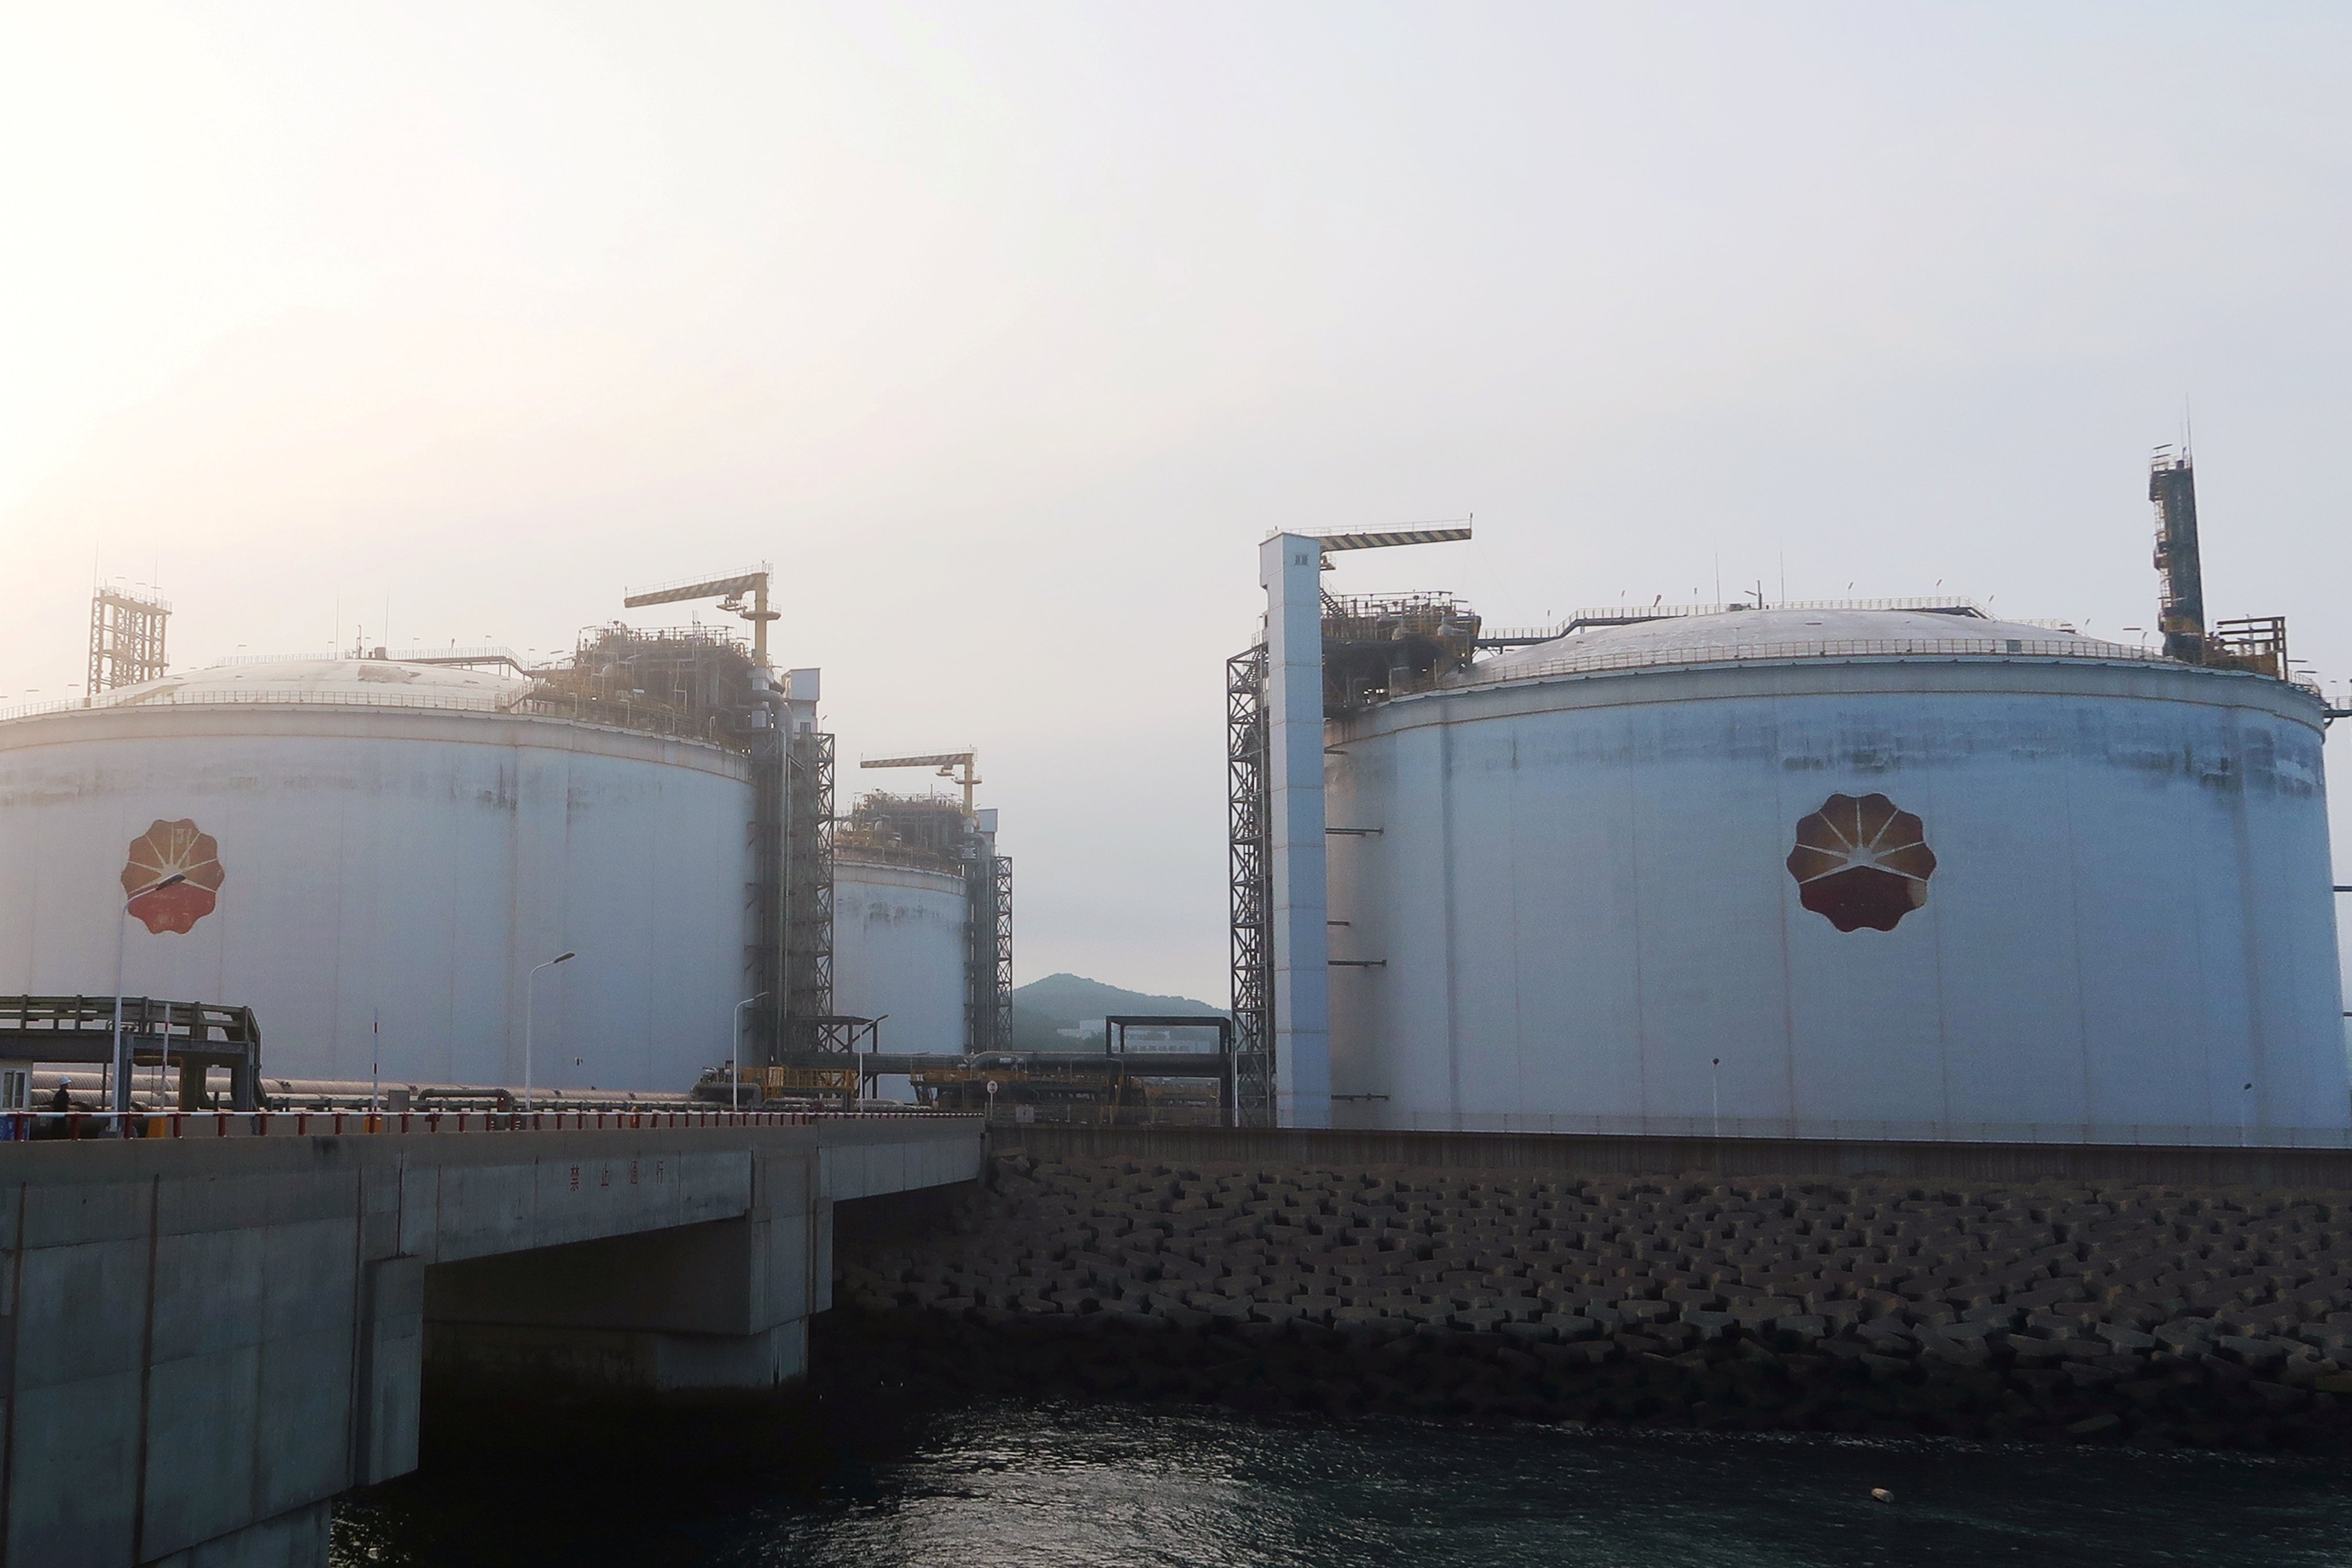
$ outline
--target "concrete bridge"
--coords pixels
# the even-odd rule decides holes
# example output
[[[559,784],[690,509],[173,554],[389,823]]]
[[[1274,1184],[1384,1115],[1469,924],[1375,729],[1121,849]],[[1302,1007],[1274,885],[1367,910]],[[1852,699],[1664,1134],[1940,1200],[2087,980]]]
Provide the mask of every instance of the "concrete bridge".
[[[176,1568],[324,1568],[332,1498],[414,1469],[427,1335],[436,1372],[655,1393],[772,1388],[805,1370],[807,1316],[829,1306],[834,1204],[975,1179],[982,1163],[978,1118],[930,1116],[810,1117],[643,1112],[518,1119],[395,1118],[372,1136],[362,1116],[188,1116],[140,1141],[0,1143],[0,1562],[11,1568],[173,1564]]]

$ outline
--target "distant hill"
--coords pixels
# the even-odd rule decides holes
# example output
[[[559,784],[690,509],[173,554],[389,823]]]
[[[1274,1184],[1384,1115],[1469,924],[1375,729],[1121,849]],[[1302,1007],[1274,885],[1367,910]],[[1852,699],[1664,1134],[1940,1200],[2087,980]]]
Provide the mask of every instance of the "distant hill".
[[[1016,988],[1013,993],[1013,1047],[1027,1050],[1062,1050],[1099,1047],[1099,1024],[1082,1040],[1057,1033],[1115,1015],[1175,1015],[1223,1016],[1226,1009],[1186,997],[1137,993],[1069,973],[1056,973]]]

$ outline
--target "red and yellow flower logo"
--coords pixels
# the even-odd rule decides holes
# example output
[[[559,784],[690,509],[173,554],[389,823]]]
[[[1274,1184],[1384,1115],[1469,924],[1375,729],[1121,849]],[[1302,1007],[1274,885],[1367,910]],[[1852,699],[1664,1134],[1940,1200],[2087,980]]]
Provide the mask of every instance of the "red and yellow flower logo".
[[[132,842],[121,879],[130,910],[153,933],[184,933],[216,906],[216,892],[226,879],[215,838],[202,832],[192,820],[155,821],[146,834]],[[158,885],[176,876],[184,879],[166,888]]]
[[[1904,915],[1923,905],[1937,859],[1924,841],[1924,826],[1919,816],[1898,809],[1885,794],[1873,794],[1858,798],[1839,794],[1797,825],[1796,846],[1785,863],[1799,885],[1801,905],[1827,918],[1842,932],[1865,928],[1892,931]]]

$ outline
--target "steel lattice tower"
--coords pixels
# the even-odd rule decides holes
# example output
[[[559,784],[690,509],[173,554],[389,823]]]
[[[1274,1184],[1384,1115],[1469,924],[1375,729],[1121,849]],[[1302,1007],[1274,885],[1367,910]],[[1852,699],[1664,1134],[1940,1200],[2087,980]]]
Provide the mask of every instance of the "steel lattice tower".
[[[1266,793],[1267,732],[1264,705],[1268,655],[1263,643],[1228,659],[1226,666],[1231,981],[1231,1005],[1235,1030],[1235,1115],[1240,1126],[1275,1125],[1272,950],[1270,922],[1272,894]]]
[[[88,671],[84,700],[86,706],[100,692],[159,678],[166,672],[165,631],[171,606],[164,601],[107,586],[94,593],[91,606]]]

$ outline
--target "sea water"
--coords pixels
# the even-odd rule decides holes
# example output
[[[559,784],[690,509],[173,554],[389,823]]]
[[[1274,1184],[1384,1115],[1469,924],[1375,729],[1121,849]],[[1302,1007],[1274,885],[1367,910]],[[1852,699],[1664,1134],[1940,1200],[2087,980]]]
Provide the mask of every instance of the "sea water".
[[[925,1404],[902,1398],[766,1410],[580,1419],[527,1413],[488,1422],[443,1422],[419,1473],[339,1507],[336,1564],[489,1565],[946,1565],[950,1568],[1237,1568],[1395,1563],[1432,1568],[1524,1564],[1686,1568],[1948,1563],[2352,1564],[2352,1457],[2138,1451],[2110,1447],[1454,1426],[1395,1419],[1254,1418],[1212,1409],[1007,1402]]]

